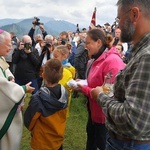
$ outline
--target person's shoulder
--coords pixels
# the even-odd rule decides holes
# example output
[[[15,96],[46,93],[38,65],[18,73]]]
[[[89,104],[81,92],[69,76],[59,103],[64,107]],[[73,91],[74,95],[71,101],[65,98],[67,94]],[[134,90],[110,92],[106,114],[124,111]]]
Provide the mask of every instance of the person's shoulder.
[[[85,49],[85,44],[86,43],[82,42],[81,43],[77,45],[77,49]]]
[[[121,68],[119,67],[124,68],[125,66],[125,64],[118,53],[117,52],[115,53],[116,52],[112,53],[106,57],[106,59],[104,61],[104,67],[105,65],[107,69],[108,66],[114,68],[114,67],[117,68]]]
[[[72,78],[72,74],[70,70],[65,67],[63,69],[63,76],[62,80],[69,79],[67,78]]]
[[[41,91],[40,88],[37,92],[32,95],[30,99],[33,100],[39,99],[39,95]]]
[[[39,52],[38,48],[36,48],[32,46],[31,47],[32,54],[33,53],[37,56],[35,57],[39,56]]]
[[[73,76],[71,72],[66,68],[63,68],[63,77],[59,82],[60,84],[66,87],[66,85],[67,81],[68,81],[73,78]]]
[[[40,48],[40,44],[38,43],[37,42],[35,46],[36,50],[38,48]]]
[[[64,87],[66,86],[61,85],[61,95],[62,93],[61,98],[62,96],[64,100],[67,100],[65,101],[67,104],[69,93],[68,95],[68,90]]]
[[[63,66],[65,68],[69,70],[71,69],[75,69],[71,64],[69,61],[68,63]]]
[[[113,46],[105,52],[107,53],[106,56],[109,57],[120,57],[120,53],[116,50],[116,46]]]
[[[63,67],[63,73],[70,73],[69,68],[70,67]]]
[[[0,57],[0,67],[4,70],[6,70],[9,66],[4,57]]]
[[[36,104],[38,106],[40,106],[42,102],[42,101],[46,96],[47,98],[47,96],[50,92],[48,88],[46,87],[41,87],[37,92],[32,95],[30,99],[30,103],[35,105]]]
[[[64,67],[64,71],[62,72],[69,74],[71,74],[73,77],[74,79],[75,73],[75,68],[71,65],[69,66]]]

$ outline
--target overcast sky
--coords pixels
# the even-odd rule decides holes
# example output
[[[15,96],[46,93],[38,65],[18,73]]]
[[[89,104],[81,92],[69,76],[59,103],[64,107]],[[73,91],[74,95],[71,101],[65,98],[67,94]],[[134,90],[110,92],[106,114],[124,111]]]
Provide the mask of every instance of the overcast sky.
[[[76,24],[78,23],[80,27],[87,27],[89,26],[93,11],[95,6],[97,8],[96,17],[96,24],[98,24],[102,25],[107,22],[112,23],[113,23],[117,13],[117,8],[116,6],[117,0],[0,0],[0,19],[9,18],[19,19],[22,18],[30,18],[36,16],[43,16],[50,17],[61,20],[65,20],[70,22]]]

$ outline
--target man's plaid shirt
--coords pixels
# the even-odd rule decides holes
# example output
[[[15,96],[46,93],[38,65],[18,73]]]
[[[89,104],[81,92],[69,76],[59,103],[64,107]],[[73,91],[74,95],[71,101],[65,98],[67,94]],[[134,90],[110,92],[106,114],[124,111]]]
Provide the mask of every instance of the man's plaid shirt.
[[[137,43],[136,43],[131,52],[130,56],[130,60],[125,69],[123,70],[117,75],[115,84],[114,85],[114,98],[110,98],[106,95],[102,93],[99,94],[98,98],[98,102],[101,106],[106,116],[106,125],[108,129],[121,136],[125,138],[128,138],[136,140],[150,140],[150,33],[148,33]]]

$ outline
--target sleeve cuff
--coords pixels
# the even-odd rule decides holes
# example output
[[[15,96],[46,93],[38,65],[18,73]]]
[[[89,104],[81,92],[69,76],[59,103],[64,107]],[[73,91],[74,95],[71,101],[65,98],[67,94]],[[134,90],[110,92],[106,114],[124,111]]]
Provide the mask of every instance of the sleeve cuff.
[[[22,87],[26,93],[26,85],[22,85]]]

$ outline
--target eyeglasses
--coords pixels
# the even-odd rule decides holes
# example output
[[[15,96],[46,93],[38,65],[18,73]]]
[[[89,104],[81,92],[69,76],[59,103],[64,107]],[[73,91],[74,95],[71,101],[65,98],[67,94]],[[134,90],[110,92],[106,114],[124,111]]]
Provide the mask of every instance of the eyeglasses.
[[[123,14],[122,13],[121,17],[117,17],[115,18],[115,22],[118,23],[119,23],[120,19],[122,17],[125,15],[133,9],[130,9],[127,11]]]

